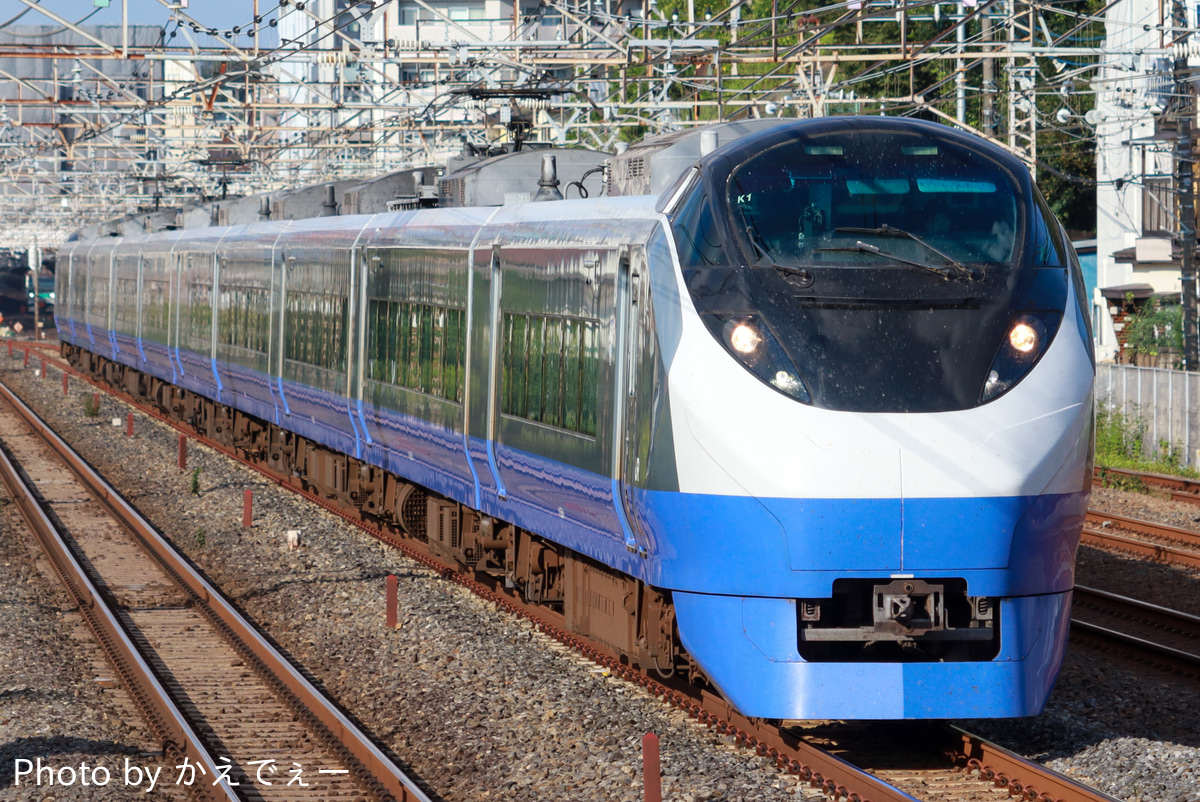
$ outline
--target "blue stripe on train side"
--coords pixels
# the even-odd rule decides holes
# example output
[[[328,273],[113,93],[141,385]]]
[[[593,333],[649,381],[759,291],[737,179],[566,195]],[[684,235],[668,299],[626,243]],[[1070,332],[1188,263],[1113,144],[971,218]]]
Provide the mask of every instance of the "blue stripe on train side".
[[[647,558],[630,553],[619,513],[621,485],[606,477],[498,443],[490,443],[389,409],[365,405],[364,414],[377,433],[377,442],[362,452],[369,461],[445,496],[535,532],[661,588],[709,593],[790,598],[826,598],[835,578],[877,578],[899,570],[925,579],[952,576],[966,578],[971,595],[1017,596],[1066,591],[1073,586],[1073,558],[1086,501],[1085,493],[1007,498],[867,499],[764,499],[631,489],[629,511],[647,540]],[[356,453],[356,439],[346,426],[347,400],[340,395],[282,380],[278,389],[290,402],[282,426],[344,453]],[[236,377],[238,390],[229,401],[244,411],[268,419],[274,408],[267,375],[223,363],[221,369]],[[484,485],[474,463],[491,452],[508,481],[506,501]],[[898,542],[893,564],[880,567],[881,549],[874,544]],[[212,385],[196,390],[212,397]]]

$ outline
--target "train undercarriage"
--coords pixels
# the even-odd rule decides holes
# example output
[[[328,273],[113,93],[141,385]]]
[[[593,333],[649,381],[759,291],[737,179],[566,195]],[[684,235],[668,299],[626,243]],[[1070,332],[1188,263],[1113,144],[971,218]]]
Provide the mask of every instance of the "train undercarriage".
[[[475,580],[548,614],[555,623],[595,642],[626,664],[692,683],[707,685],[702,670],[681,646],[669,591],[657,589],[519,527],[485,515],[380,468],[334,450],[261,419],[66,342],[62,354],[79,371],[118,390],[280,478],[288,479],[454,570],[471,574]]]

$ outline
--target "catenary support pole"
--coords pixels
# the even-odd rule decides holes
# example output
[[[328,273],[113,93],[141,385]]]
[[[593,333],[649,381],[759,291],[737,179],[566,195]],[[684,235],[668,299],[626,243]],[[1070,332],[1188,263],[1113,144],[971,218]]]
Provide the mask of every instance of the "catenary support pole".
[[[1196,270],[1195,190],[1192,171],[1193,161],[1193,98],[1186,44],[1189,37],[1186,6],[1182,0],[1175,0],[1173,13],[1176,38],[1174,42],[1174,69],[1177,135],[1175,154],[1177,187],[1179,203],[1182,296],[1183,366],[1185,370],[1193,371],[1200,367],[1198,356]]]

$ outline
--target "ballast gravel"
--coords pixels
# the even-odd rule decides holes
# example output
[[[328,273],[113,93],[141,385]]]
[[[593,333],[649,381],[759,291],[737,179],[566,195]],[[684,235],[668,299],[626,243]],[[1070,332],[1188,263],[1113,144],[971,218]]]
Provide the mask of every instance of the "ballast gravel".
[[[100,657],[93,658],[85,628],[57,581],[46,575],[50,570],[4,489],[0,485],[0,799],[10,802],[45,802],[49,800],[164,800],[184,797],[165,787],[174,781],[173,768],[164,764],[153,740],[148,738],[125,693],[113,685],[112,676]],[[151,792],[142,769],[152,766],[161,784]]]
[[[330,694],[387,745],[439,800],[606,800],[640,802],[643,797],[641,738],[652,731],[660,738],[663,797],[674,802],[760,802],[825,798],[820,792],[700,726],[630,684],[612,677],[534,628],[295,495],[280,489],[257,473],[189,440],[188,471],[176,468],[178,433],[136,412],[134,438],[124,436],[127,407],[102,394],[100,414],[88,418],[83,410],[93,388],[73,379],[66,399],[56,368],[43,379],[0,354],[0,381],[16,391],[286,651],[309,671]],[[398,576],[399,620],[394,631],[385,627],[385,584],[388,573]],[[242,530],[243,492],[253,493],[253,527]],[[300,548],[289,549],[287,531],[300,530]]]
[[[1099,648],[1072,640],[1048,706],[1040,717],[1007,721],[971,721],[966,728],[1040,761],[1065,774],[1127,802],[1195,802],[1200,799],[1200,682],[1178,678],[1120,659]],[[1200,571],[1156,563],[1083,545],[1077,552],[1076,584],[1117,593],[1200,616]],[[1106,488],[1094,488],[1090,504],[1096,510],[1200,531],[1200,507],[1144,494]]]
[[[104,396],[98,417],[83,414],[92,389],[74,380],[65,400],[55,368],[45,380],[0,357],[0,380],[14,388],[267,631],[444,800],[642,800],[640,738],[653,731],[661,738],[664,798],[676,802],[820,799],[821,795],[686,719],[491,605],[250,471],[189,440],[188,472],[175,468],[177,432],[136,413],[134,438],[123,436],[126,407]],[[964,727],[1115,796],[1133,802],[1200,800],[1200,684],[1166,677],[1147,679],[1137,666],[1114,663],[1104,651],[1072,643],[1047,709],[1041,716],[1024,720],[963,722]],[[1200,614],[1200,575],[1081,547],[1077,581]],[[1200,509],[1102,489],[1094,495],[1095,506],[1181,525],[1181,516],[1200,517]],[[395,631],[384,627],[384,587],[387,574],[398,576],[401,615]],[[254,491],[254,526],[240,528],[245,489]],[[286,531],[300,530],[300,549],[288,549]],[[1130,511],[1140,505],[1152,507],[1154,515]]]

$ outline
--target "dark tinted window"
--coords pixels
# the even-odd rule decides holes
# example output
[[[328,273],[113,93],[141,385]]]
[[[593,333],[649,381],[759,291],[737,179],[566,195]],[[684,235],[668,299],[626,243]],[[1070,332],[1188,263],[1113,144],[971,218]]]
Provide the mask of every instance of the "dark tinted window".
[[[345,369],[347,314],[348,300],[342,296],[288,290],[286,297],[286,333],[284,355],[287,359],[342,373]]]
[[[711,205],[707,194],[702,192],[694,192],[691,197],[674,217],[673,225],[681,266],[685,268],[722,264],[727,261],[725,250],[715,226]]]
[[[262,353],[267,353],[270,322],[270,290],[258,287],[244,287],[222,284],[220,288],[221,298],[221,311],[219,317],[218,341],[223,344]]]
[[[1037,213],[1032,215],[1033,247],[1032,263],[1036,266],[1049,266],[1058,267],[1066,265],[1067,261],[1065,244],[1062,238],[1059,225],[1037,188],[1034,189]]]
[[[895,133],[845,132],[790,141],[769,149],[746,161],[729,175],[728,200],[736,233],[745,233],[751,245],[746,251],[759,253],[779,264],[862,265],[879,258],[853,249],[860,240],[908,259],[937,260],[936,255],[911,239],[889,238],[884,245],[860,231],[842,231],[838,229],[877,229],[885,226],[909,232],[962,263],[1009,263],[1016,257],[1017,188],[1009,173],[975,152],[949,141]]]

